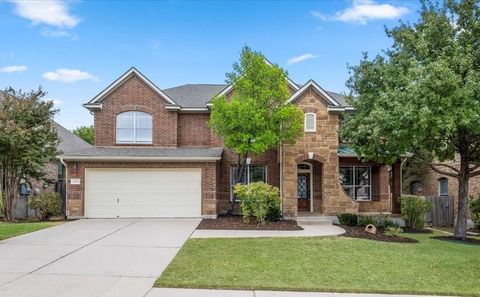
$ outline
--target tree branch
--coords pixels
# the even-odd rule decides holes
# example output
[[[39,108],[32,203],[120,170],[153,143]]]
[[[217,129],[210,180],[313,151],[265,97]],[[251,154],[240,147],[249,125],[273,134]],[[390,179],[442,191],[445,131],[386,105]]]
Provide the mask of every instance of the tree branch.
[[[454,178],[458,178],[460,176],[457,174],[455,174],[447,171],[441,170],[435,167],[436,166],[432,164],[428,164],[431,169],[435,172],[443,175],[449,176]],[[458,173],[458,170],[457,171]]]
[[[431,163],[428,165],[440,167],[444,167],[448,168],[453,171],[457,173],[460,173],[460,171],[452,165],[450,165],[442,163]]]
[[[480,170],[478,170],[474,172],[473,171],[469,173],[469,178],[476,177],[474,176],[479,176],[480,174]]]

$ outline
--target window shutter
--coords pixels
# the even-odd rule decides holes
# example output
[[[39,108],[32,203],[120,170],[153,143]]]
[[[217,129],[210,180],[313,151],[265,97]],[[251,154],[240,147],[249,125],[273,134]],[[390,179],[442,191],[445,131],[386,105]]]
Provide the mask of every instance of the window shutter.
[[[380,166],[373,166],[371,167],[372,173],[372,201],[380,201]]]

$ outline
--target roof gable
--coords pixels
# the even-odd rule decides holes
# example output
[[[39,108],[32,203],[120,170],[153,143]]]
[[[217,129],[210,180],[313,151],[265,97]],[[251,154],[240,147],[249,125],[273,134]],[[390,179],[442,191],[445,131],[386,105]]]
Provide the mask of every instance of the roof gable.
[[[311,87],[312,88],[318,93],[324,97],[331,106],[337,107],[341,107],[341,104],[329,93],[322,88],[313,80],[309,80],[308,82],[295,92],[287,102],[287,103],[291,103],[295,101],[304,93]]]
[[[135,75],[139,78],[170,104],[177,105],[177,103],[173,100],[152,82],[150,80],[134,67],[132,67],[118,78],[106,88],[87,103],[82,105],[87,108],[101,108],[101,102],[106,96],[112,92],[121,85],[129,78],[133,75]]]

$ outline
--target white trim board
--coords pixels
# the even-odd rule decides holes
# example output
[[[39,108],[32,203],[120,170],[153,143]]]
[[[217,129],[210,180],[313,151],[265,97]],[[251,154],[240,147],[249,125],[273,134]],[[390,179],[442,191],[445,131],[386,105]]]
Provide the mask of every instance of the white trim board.
[[[340,107],[341,105],[329,94],[314,81],[313,80],[309,80],[305,85],[292,95],[290,99],[286,102],[289,103],[293,102],[297,99],[310,87],[311,87],[324,97],[331,104],[336,107]]]

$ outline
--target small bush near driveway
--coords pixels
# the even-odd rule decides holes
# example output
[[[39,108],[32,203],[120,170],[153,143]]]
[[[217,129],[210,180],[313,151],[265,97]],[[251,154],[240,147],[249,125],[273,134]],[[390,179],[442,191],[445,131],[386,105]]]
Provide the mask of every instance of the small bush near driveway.
[[[55,192],[43,192],[35,196],[29,198],[28,206],[35,211],[36,216],[39,220],[43,221],[48,219],[49,217],[54,216],[61,214],[61,198],[59,194]]]
[[[259,222],[263,224],[267,221],[274,221],[279,219],[281,215],[281,201],[278,188],[262,182],[255,182],[247,185],[237,184],[235,187],[235,194],[241,201],[242,212],[245,222],[249,222],[250,217],[255,217]]]

